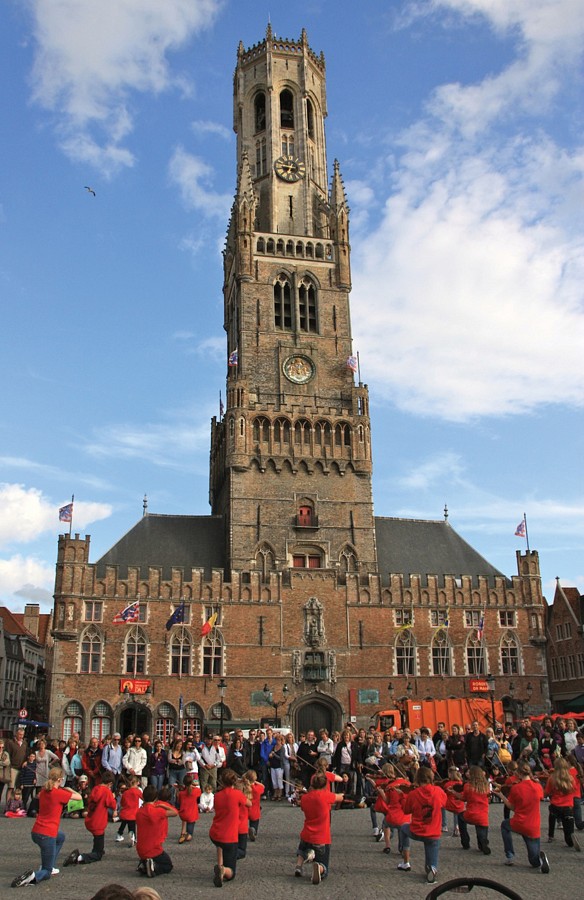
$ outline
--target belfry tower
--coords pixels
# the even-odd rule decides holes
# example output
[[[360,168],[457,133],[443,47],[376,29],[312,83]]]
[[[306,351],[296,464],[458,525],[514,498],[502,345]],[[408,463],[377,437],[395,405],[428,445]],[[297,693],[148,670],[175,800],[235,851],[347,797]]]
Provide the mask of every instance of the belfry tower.
[[[274,572],[297,567],[368,573],[377,571],[371,480],[372,465],[368,393],[366,386],[354,384],[349,299],[351,286],[348,206],[338,164],[335,160],[329,187],[324,122],[327,113],[324,57],[311,51],[304,30],[299,41],[277,39],[268,25],[265,41],[247,50],[240,43],[234,79],[234,129],[237,135],[237,187],[224,254],[224,326],[227,333],[228,370],[225,417],[212,423],[210,493],[212,512],[225,518],[226,570],[260,571],[264,581]]]

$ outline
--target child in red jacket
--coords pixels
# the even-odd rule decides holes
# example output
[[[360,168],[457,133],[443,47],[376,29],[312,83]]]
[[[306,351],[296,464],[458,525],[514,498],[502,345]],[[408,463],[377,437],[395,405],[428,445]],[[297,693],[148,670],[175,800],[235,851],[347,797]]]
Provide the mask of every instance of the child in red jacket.
[[[467,827],[468,824],[475,825],[478,849],[485,855],[491,854],[488,837],[489,816],[490,784],[483,770],[478,766],[471,766],[468,772],[468,781],[464,786],[462,798],[466,804],[465,812],[459,816],[459,826],[462,846],[466,849],[471,845]]]
[[[115,840],[118,842],[124,842],[123,832],[127,825],[131,845],[136,844],[136,817],[142,801],[142,790],[140,786],[140,777],[131,774],[128,778],[128,787],[122,792],[119,812],[120,824]]]
[[[202,793],[200,787],[195,784],[195,779],[193,774],[186,774],[183,779],[183,785],[178,794],[178,809],[180,818],[182,822],[181,834],[179,838],[179,843],[190,842],[192,839],[195,824],[199,817],[199,813],[198,800]]]
[[[261,814],[261,809],[260,800],[265,790],[264,785],[258,782],[256,770],[248,770],[245,774],[245,778],[250,785],[252,794],[252,804],[249,810],[249,829],[248,836],[250,841],[253,842],[256,840]]]
[[[462,815],[465,809],[465,804],[462,793],[462,776],[458,768],[454,766],[448,769],[448,779],[439,786],[446,792],[447,800],[445,809],[454,814],[454,827],[453,836],[460,835],[462,847],[467,850],[470,845],[468,834],[464,820],[461,825]]]
[[[401,825],[410,823],[411,817],[405,814],[402,807],[403,794],[396,791],[395,788],[409,787],[410,781],[397,776],[395,769],[390,763],[386,763],[382,768],[385,776],[385,780],[376,782],[377,795],[374,808],[376,812],[383,812],[382,833],[385,845],[382,851],[388,855],[391,851],[390,839],[392,831],[397,829],[398,837],[398,851],[402,851],[401,838]]]
[[[550,798],[548,825],[548,841],[553,841],[556,821],[562,822],[565,843],[580,852],[580,845],[574,834],[574,800],[580,793],[580,786],[573,777],[568,761],[561,757],[554,760],[553,771],[547,781],[544,794]]]
[[[84,825],[93,836],[93,849],[88,853],[81,854],[78,849],[74,849],[64,861],[64,866],[73,865],[79,863],[87,864],[100,861],[104,854],[105,832],[108,822],[108,809],[115,809],[116,803],[112,790],[114,779],[113,772],[105,771],[101,776],[101,783],[96,784],[91,791],[88,807],[88,812]]]
[[[434,772],[428,767],[420,767],[416,773],[415,782],[416,788],[403,797],[402,808],[406,814],[411,814],[411,824],[401,825],[402,849],[402,862],[396,867],[402,871],[410,871],[410,839],[424,842],[426,879],[428,883],[434,883],[437,875],[442,824],[442,809],[446,804],[446,793],[433,784]]]

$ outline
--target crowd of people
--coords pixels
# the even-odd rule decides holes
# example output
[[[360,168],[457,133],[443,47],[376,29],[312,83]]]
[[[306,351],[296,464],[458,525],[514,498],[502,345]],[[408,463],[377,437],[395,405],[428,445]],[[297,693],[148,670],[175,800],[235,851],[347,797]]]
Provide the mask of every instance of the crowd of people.
[[[477,850],[490,855],[489,808],[494,800],[506,805],[501,830],[506,863],[514,863],[513,834],[523,836],[530,865],[546,874],[550,864],[541,846],[540,801],[548,797],[548,841],[554,841],[556,827],[561,827],[565,844],[578,851],[577,831],[583,829],[584,735],[573,720],[545,718],[538,727],[527,717],[518,725],[481,729],[478,720],[464,727],[439,723],[433,735],[426,726],[417,731],[393,728],[383,732],[346,725],[342,732],[308,731],[296,740],[294,734],[270,728],[219,734],[174,736],[165,744],[145,734],[91,739],[85,747],[75,734],[66,742],[49,741],[44,735],[29,745],[21,728],[13,740],[0,742],[0,779],[7,792],[5,816],[33,815],[32,839],[41,849],[41,866],[14,878],[13,887],[40,882],[57,874],[56,861],[65,838],[60,826],[61,815],[82,818],[94,842],[89,850],[72,849],[63,866],[93,863],[103,859],[107,823],[119,822],[115,840],[123,843],[125,829],[139,856],[138,871],[149,877],[170,873],[173,861],[164,846],[170,817],[181,817],[180,843],[191,842],[199,816],[211,814],[209,836],[216,848],[213,882],[218,887],[235,877],[238,861],[246,857],[248,840],[256,841],[261,817],[261,800],[284,801],[301,806],[305,819],[298,846],[295,876],[302,877],[304,864],[312,864],[312,880],[316,885],[328,875],[330,860],[330,810],[335,806],[369,808],[374,840],[384,841],[383,852],[390,853],[396,837],[400,871],[411,871],[411,841],[424,843],[426,880],[433,884],[437,875],[441,837],[449,831],[447,813],[453,813],[452,829],[464,851],[470,847],[469,825],[475,827]]]

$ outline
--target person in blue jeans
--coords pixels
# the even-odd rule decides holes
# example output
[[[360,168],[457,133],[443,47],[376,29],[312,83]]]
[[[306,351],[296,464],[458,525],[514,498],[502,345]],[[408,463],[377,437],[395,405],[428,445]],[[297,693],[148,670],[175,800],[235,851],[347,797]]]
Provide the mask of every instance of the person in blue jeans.
[[[501,793],[504,805],[515,813],[510,819],[504,819],[501,825],[501,830],[506,860],[505,864],[510,866],[514,865],[515,856],[512,836],[514,832],[522,836],[527,850],[528,860],[531,867],[539,869],[542,874],[547,874],[550,870],[549,862],[545,853],[540,849],[541,827],[540,805],[544,795],[542,785],[533,779],[531,768],[527,762],[520,762],[516,771],[520,781],[512,786],[507,797]],[[493,783],[493,790],[500,793],[502,787]]]
[[[401,871],[410,871],[410,839],[422,842],[424,846],[426,879],[428,883],[435,883],[437,874],[442,826],[442,809],[446,806],[447,798],[445,792],[433,784],[434,774],[429,767],[419,767],[415,777],[415,789],[406,794],[403,801],[403,812],[411,815],[411,823],[401,825],[402,862],[396,867]]]
[[[41,856],[41,867],[37,870],[28,870],[13,880],[12,887],[19,887],[49,879],[53,874],[57,874],[59,870],[55,868],[56,861],[65,839],[65,833],[59,830],[60,821],[64,806],[71,800],[81,800],[80,794],[68,788],[62,788],[61,783],[65,776],[63,770],[59,767],[55,767],[50,770],[47,781],[39,793],[39,811],[33,827],[31,836],[33,841],[40,848]]]

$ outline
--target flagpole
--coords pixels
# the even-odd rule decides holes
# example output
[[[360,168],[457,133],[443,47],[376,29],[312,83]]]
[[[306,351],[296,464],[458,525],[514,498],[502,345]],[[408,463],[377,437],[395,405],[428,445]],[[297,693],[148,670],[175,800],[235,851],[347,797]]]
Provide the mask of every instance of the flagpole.
[[[71,539],[72,529],[72,525],[74,506],[74,496],[72,493],[71,504],[72,508],[71,509],[71,518],[69,524],[69,536]]]
[[[528,533],[526,515],[524,512],[524,519],[525,531],[527,550],[528,555],[530,551],[530,550]]]
[[[358,350],[356,355],[357,357],[358,381],[359,385],[361,385],[361,381],[360,360],[360,355]]]

